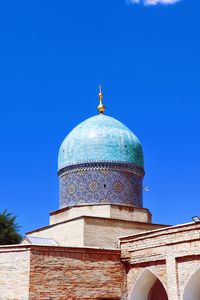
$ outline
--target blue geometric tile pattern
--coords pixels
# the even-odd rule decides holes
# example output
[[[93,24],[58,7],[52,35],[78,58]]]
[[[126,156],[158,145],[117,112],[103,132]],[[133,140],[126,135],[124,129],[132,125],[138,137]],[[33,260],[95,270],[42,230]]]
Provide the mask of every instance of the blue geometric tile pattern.
[[[143,169],[132,164],[102,162],[100,163],[87,163],[64,168],[59,172],[60,182],[60,208],[61,208],[79,205],[110,204],[115,204],[126,205],[136,207],[142,207],[142,184],[144,173]]]
[[[73,129],[64,140],[59,150],[58,165],[58,171],[69,165],[75,165],[79,163],[103,161],[111,162],[116,161],[124,163],[131,163],[137,165],[135,166],[143,167],[143,154],[142,147],[137,137],[127,127],[117,120],[111,117],[100,114],[86,120]]]

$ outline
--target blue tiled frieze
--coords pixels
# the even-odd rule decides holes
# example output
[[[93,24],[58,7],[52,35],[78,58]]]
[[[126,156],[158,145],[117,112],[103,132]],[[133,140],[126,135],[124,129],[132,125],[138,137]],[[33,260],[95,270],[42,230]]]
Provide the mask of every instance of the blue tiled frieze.
[[[99,204],[118,204],[138,207],[142,207],[142,184],[144,173],[143,169],[132,164],[116,162],[93,162],[91,163],[85,163],[64,168],[59,171],[60,183],[60,208],[86,204],[86,205]]]

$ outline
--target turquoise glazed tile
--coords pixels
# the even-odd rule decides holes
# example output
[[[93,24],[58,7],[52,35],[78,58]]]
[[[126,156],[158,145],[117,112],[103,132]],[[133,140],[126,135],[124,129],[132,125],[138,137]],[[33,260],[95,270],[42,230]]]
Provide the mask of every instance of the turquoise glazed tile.
[[[142,147],[137,137],[133,133],[133,132],[120,122],[112,117],[100,114],[86,120],[73,129],[66,137],[61,145],[58,158],[58,171],[68,166],[88,162],[114,162],[131,163],[143,168],[143,154]]]

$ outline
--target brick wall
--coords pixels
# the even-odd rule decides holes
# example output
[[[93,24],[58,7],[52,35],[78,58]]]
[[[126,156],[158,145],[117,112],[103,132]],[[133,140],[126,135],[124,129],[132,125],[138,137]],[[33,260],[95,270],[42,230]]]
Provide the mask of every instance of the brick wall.
[[[184,300],[189,298],[182,298],[188,284],[194,278],[193,274],[197,274],[196,279],[196,284],[198,296],[193,299],[200,299],[200,288],[199,284],[200,276],[200,224],[187,224],[179,226],[151,231],[137,234],[121,239],[122,253],[118,250],[111,250],[90,248],[39,246],[28,245],[0,247],[0,300],[71,300],[118,299],[133,299],[129,297],[133,288],[144,273],[148,276],[148,272],[160,280],[167,291],[169,300]]]
[[[30,300],[45,300],[50,299],[57,300],[96,299],[123,299],[125,296],[125,277],[126,277],[124,268],[120,261],[120,251],[114,250],[106,250],[79,248],[44,247],[34,247],[33,245],[31,252],[30,281]]]
[[[29,250],[25,247],[16,247],[0,247],[0,300],[28,300],[29,298],[28,293],[29,295],[29,274],[30,258],[30,254]]]
[[[169,300],[182,300],[185,287],[195,272],[200,269],[200,224],[190,223],[192,224],[185,224],[167,228],[137,234],[127,237],[121,238],[122,260],[128,269],[127,282],[127,286],[128,294],[131,295],[132,289],[140,278],[141,274],[146,270],[151,271],[162,283],[166,289]],[[199,296],[200,294],[200,285],[199,287]]]

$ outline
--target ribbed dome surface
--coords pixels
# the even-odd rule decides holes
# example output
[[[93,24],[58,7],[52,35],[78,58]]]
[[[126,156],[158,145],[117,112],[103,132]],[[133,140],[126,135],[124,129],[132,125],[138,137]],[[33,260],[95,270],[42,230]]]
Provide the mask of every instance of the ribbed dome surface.
[[[143,167],[143,154],[142,147],[137,137],[127,127],[117,120],[108,116],[101,114],[90,118],[81,123],[72,130],[66,137],[60,147],[58,161],[58,170],[70,165],[74,165],[80,163],[106,161],[111,162],[115,161],[127,163],[132,163],[140,167]]]

